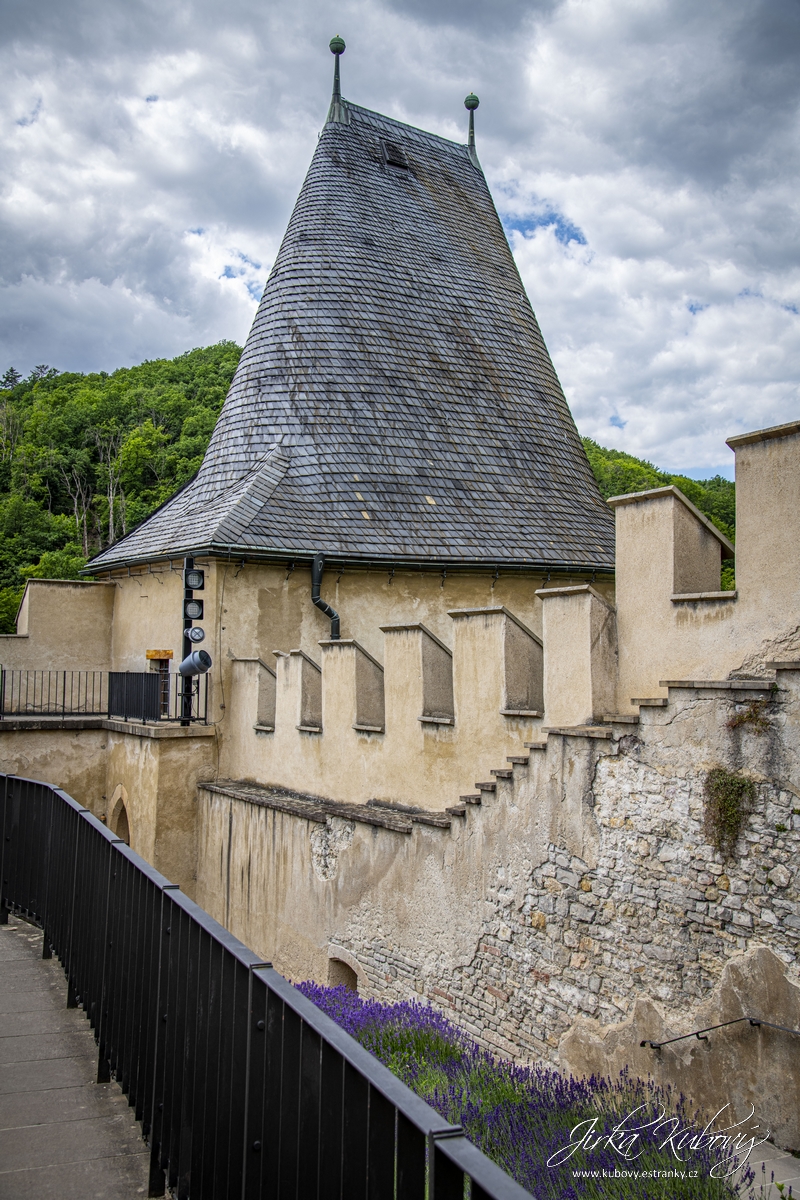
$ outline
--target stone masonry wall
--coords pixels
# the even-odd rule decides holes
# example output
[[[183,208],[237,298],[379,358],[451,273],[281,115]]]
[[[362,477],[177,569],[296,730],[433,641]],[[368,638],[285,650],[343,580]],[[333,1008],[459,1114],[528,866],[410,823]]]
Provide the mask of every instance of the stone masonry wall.
[[[800,924],[800,794],[786,778],[782,738],[787,733],[786,708],[794,696],[756,704],[770,728],[729,725],[753,700],[688,689],[666,709],[648,713],[639,732],[592,744],[593,766],[589,809],[597,834],[591,863],[560,842],[549,841],[541,858],[522,876],[511,863],[495,862],[480,911],[463,914],[476,927],[474,957],[432,977],[388,932],[374,926],[367,907],[351,921],[344,944],[358,960],[376,997],[404,999],[414,990],[448,1011],[483,1044],[518,1058],[557,1060],[559,1038],[581,1013],[605,1023],[619,1021],[629,1013],[636,997],[646,994],[690,1022],[692,1010],[718,984],[725,961],[758,945],[768,946],[797,978]],[[755,780],[757,797],[732,860],[724,861],[703,834],[704,786],[708,768],[719,765],[741,771]],[[543,774],[544,761],[500,784],[507,804],[523,805],[532,788],[543,798],[534,776]],[[686,727],[689,715],[695,727],[691,740],[671,735]],[[576,750],[586,739],[570,738]]]

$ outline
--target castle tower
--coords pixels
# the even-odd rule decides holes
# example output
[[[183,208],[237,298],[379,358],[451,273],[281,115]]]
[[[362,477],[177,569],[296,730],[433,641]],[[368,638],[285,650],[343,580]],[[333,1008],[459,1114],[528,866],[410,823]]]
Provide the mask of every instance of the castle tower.
[[[341,97],[338,68],[344,42],[335,38],[336,78],[329,114],[262,298],[239,366],[200,470],[192,482],[137,528],[92,561],[94,571],[191,554],[308,561],[319,551],[332,563],[533,569],[573,572],[613,571],[614,518],[602,501],[480,167],[474,137],[475,96],[469,95],[470,133],[468,145],[457,144],[355,105]]]

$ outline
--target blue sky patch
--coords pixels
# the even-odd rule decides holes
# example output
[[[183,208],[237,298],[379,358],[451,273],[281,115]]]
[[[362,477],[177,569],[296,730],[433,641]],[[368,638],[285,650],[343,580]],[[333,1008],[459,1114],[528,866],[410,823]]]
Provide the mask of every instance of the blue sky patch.
[[[35,123],[38,117],[42,107],[42,101],[41,96],[37,101],[35,106],[28,116],[17,119],[15,123],[19,126],[26,127]]]
[[[580,245],[587,245],[587,240],[581,229],[554,208],[546,208],[542,212],[527,215],[523,217],[507,214],[502,219],[504,227],[507,233],[513,230],[528,236],[538,228],[554,228],[556,239],[564,245],[574,242]]]
[[[710,305],[692,301],[692,302],[687,303],[687,310],[694,315],[707,309]]]
[[[609,418],[609,424],[615,427],[620,429],[624,429],[628,422],[620,418],[616,413]]]

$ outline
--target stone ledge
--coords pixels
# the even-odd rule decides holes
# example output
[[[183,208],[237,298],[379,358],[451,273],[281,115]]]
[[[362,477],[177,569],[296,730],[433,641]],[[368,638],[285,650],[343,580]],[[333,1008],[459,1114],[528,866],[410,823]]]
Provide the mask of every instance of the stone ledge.
[[[724,591],[713,591],[696,593],[672,594],[670,598],[672,603],[712,602],[717,601],[725,601],[736,600],[738,596],[738,591],[735,589]]]
[[[128,722],[121,720],[87,716],[87,717],[59,717],[5,718],[0,721],[0,733],[28,731],[32,732],[101,729],[137,737],[156,739],[206,737],[215,735],[215,726],[196,723],[186,726],[175,723],[160,723],[146,724],[142,722]]]
[[[375,826],[380,826],[395,832],[410,834],[413,826],[411,817],[387,807],[340,802],[313,795],[291,791],[277,786],[263,785],[251,781],[224,780],[199,782],[197,786],[201,790],[235,799],[258,806],[269,808],[319,824],[325,824],[331,815]],[[451,819],[442,815],[448,826]]]
[[[543,731],[549,735],[554,735],[568,737],[581,737],[601,739],[613,739],[613,731],[606,726],[586,725],[588,726],[568,727],[552,727]]]
[[[71,729],[75,730],[104,728],[107,719],[100,717],[51,717],[8,717],[0,720],[0,732],[59,730]]]
[[[195,723],[188,726],[182,726],[178,724],[145,724],[141,722],[127,722],[120,720],[107,719],[102,722],[102,727],[107,730],[132,736],[159,740],[175,738],[214,737],[216,732],[214,725],[203,725]]]
[[[733,680],[714,681],[690,680],[659,680],[659,686],[664,687],[697,690],[725,690],[748,691],[771,691],[773,687],[773,681],[760,679],[737,679]]]

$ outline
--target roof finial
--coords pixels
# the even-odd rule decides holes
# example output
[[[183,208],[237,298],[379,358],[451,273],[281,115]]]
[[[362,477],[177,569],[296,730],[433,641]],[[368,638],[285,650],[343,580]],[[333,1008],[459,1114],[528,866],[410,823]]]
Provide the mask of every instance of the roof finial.
[[[340,69],[339,60],[346,47],[344,40],[338,34],[329,42],[330,50],[335,56],[335,66],[332,98],[327,119],[330,122],[347,123],[346,109],[342,103],[340,85]]]
[[[464,105],[469,111],[468,155],[475,166],[479,168],[480,166],[475,145],[474,120],[474,110],[478,108],[479,104],[479,98],[472,92],[465,98]]]

